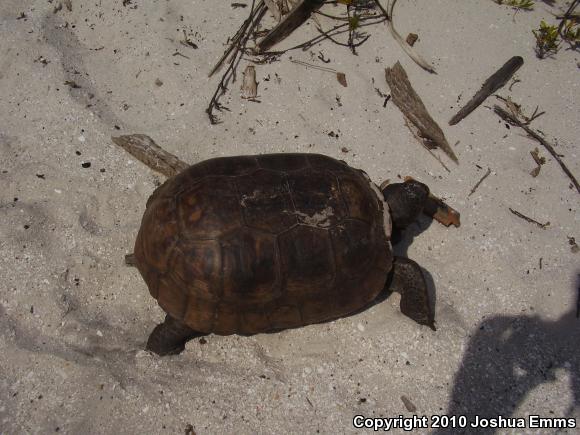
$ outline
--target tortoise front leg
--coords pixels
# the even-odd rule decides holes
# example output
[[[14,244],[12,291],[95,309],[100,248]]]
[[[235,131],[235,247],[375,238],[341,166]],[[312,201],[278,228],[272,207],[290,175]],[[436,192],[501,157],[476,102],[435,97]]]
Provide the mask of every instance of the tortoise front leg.
[[[435,331],[434,320],[434,314],[430,303],[427,285],[425,279],[421,270],[417,263],[407,258],[401,257],[394,257],[393,262],[393,267],[386,286],[389,291],[395,291],[401,294],[400,308],[402,313],[409,317],[421,325],[426,325]]]
[[[198,336],[207,335],[198,332],[190,328],[182,322],[166,314],[165,321],[155,327],[149,337],[147,344],[146,349],[155,353],[161,356],[179,354],[184,350],[186,341]]]

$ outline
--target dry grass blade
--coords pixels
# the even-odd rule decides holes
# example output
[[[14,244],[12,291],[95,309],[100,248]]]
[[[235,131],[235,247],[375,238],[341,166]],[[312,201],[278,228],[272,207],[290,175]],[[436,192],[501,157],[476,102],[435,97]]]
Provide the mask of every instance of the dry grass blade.
[[[436,72],[433,66],[416,52],[412,46],[407,43],[395,29],[393,21],[393,11],[397,0],[392,0],[388,3],[387,10],[380,4],[379,0],[375,0],[375,2],[387,20],[387,26],[393,37],[409,57],[423,69],[431,73],[436,73]]]

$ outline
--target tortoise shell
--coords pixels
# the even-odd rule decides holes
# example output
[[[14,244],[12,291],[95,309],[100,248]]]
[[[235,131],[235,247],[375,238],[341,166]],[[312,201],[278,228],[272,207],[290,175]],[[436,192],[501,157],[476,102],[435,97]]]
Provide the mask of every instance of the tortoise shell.
[[[273,154],[268,155],[216,158],[196,164],[166,181],[149,198],[135,246],[136,264],[152,295],[167,313],[198,332],[223,334],[250,334],[302,326],[348,315],[368,305],[383,288],[392,265],[392,252],[390,243],[391,223],[388,207],[380,192],[363,171],[352,168],[343,162],[318,154]]]

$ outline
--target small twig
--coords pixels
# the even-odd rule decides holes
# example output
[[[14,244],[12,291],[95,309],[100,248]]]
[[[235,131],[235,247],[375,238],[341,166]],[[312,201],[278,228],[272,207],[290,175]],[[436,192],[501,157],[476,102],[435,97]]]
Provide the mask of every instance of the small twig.
[[[544,139],[535,131],[523,123],[514,116],[495,104],[492,110],[503,119],[513,125],[515,125],[525,130],[528,135],[543,145],[559,164],[564,172],[570,179],[578,192],[580,194],[580,185],[575,177],[564,163],[552,145]]]
[[[511,208],[509,208],[510,212],[520,218],[530,223],[534,224],[543,229],[550,225],[550,222],[545,222],[547,223],[543,224],[533,219],[528,217],[517,211]]]
[[[303,61],[297,60],[292,59],[291,62],[297,64],[304,66],[327,72],[335,73],[337,72],[335,69],[331,68],[308,63]]]
[[[483,176],[475,185],[471,190],[467,197],[469,197],[475,192],[482,183],[491,173],[491,169],[489,167],[487,171]]]

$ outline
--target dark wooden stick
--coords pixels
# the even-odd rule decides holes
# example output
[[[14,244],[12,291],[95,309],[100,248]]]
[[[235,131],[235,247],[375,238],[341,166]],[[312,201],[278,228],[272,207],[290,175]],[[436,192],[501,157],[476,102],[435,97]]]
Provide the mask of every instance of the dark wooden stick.
[[[511,208],[509,208],[510,212],[516,216],[530,223],[534,224],[543,229],[547,229],[545,228],[550,225],[549,221],[544,224],[541,223],[533,219],[528,217],[517,211]]]
[[[495,104],[492,110],[503,119],[513,125],[515,125],[525,130],[528,135],[543,145],[559,164],[566,175],[569,177],[579,193],[580,193],[580,185],[575,177],[563,162],[553,146],[532,129],[523,123],[514,116]]]
[[[165,151],[156,144],[149,136],[141,134],[136,134],[110,138],[113,142],[125,150],[134,157],[148,166],[152,169],[170,178],[190,166],[190,165],[182,161],[174,155]]]
[[[419,130],[422,136],[430,140],[447,154],[454,162],[458,163],[458,159],[447,141],[443,132],[439,126],[430,115],[421,99],[412,86],[405,71],[399,61],[392,67],[385,70],[386,76],[386,80],[391,90],[392,100],[403,113]]]
[[[509,60],[496,72],[485,81],[481,88],[463,108],[449,121],[449,125],[454,125],[467,116],[487,99],[492,94],[504,86],[518,69],[523,65],[523,59],[519,56],[514,56]]]
[[[265,52],[271,47],[285,38],[309,18],[310,14],[325,2],[321,0],[301,0],[266,36],[257,44],[256,49],[258,54]]]

